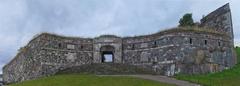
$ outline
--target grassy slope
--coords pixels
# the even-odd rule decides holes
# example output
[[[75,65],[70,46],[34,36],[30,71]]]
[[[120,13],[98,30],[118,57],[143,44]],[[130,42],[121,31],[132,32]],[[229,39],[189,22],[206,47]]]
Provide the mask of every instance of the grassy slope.
[[[126,77],[120,76],[116,77],[112,76],[98,76],[92,75],[74,74],[67,74],[63,75],[58,75],[45,78],[37,79],[38,80],[24,81],[24,82],[12,85],[9,86],[173,86],[175,85],[171,85],[157,82],[149,80],[140,79],[131,77]]]
[[[240,48],[238,47],[239,48],[235,48],[235,50],[237,54],[238,59],[236,60],[238,60],[238,64],[240,64]]]
[[[227,70],[222,71],[224,72],[220,72],[212,74],[200,75],[177,75],[176,78],[178,79],[185,80],[197,83],[199,83],[205,86],[205,85],[208,86],[240,86],[240,48],[236,48],[235,50],[236,50],[238,58],[238,63],[234,68]]]

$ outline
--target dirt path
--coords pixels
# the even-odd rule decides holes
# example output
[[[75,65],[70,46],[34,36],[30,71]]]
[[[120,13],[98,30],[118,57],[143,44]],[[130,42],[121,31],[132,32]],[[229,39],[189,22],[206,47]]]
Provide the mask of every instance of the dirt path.
[[[164,76],[156,75],[98,75],[101,76],[129,76],[136,77],[144,79],[152,80],[165,83],[174,84],[178,86],[200,86],[200,85],[192,83],[185,81],[179,80],[172,78]]]

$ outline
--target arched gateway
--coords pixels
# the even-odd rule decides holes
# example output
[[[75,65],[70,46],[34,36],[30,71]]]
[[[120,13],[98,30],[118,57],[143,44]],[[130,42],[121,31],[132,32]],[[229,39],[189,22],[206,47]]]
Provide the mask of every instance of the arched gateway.
[[[93,63],[103,63],[107,62],[118,63],[123,63],[122,58],[122,39],[119,37],[112,35],[102,35],[102,36],[95,38],[93,42],[94,42],[93,49]]]
[[[105,45],[107,46],[102,46],[100,49],[102,59],[102,63],[106,63],[107,62],[112,63],[110,62],[114,63],[114,47],[113,46]]]

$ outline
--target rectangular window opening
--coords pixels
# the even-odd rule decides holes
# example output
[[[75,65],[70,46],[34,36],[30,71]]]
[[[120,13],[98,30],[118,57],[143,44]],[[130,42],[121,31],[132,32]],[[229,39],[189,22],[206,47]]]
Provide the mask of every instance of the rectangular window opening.
[[[135,46],[135,44],[132,44],[132,50],[134,50]]]
[[[205,45],[207,45],[207,40],[203,40],[205,41]]]
[[[154,46],[156,47],[157,46],[157,42],[155,40],[154,42]]]
[[[83,49],[83,45],[80,45],[80,49]]]
[[[192,38],[190,38],[190,44],[192,44]]]

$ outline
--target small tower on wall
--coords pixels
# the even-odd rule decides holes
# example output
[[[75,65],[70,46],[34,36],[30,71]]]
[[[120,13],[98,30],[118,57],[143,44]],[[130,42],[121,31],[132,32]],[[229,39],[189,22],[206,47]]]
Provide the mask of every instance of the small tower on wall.
[[[228,3],[226,4],[212,12],[203,18],[201,20],[201,26],[206,27],[212,28],[213,29],[218,32],[226,33],[227,35],[231,37],[232,45],[234,42],[233,28],[232,21],[232,17],[231,15],[230,4]]]

